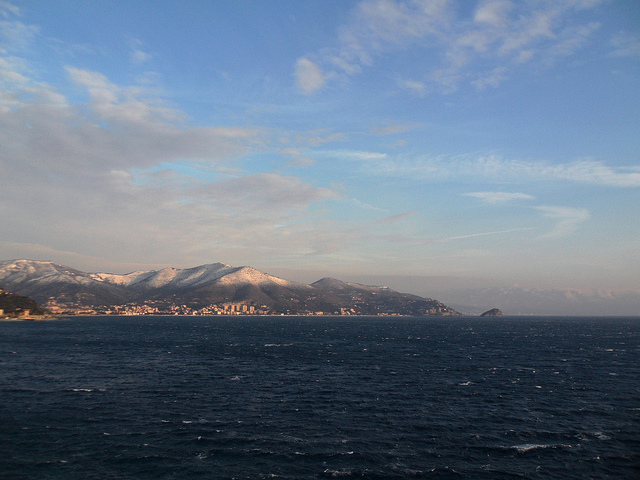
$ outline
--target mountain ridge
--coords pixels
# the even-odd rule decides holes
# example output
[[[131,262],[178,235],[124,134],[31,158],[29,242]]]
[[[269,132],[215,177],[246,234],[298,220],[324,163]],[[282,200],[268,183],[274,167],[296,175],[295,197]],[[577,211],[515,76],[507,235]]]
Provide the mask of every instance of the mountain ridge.
[[[384,286],[363,285],[327,277],[310,284],[291,281],[268,274],[249,266],[234,267],[223,263],[213,263],[182,269],[169,267],[158,270],[138,271],[126,274],[88,273],[50,261],[16,260],[0,261],[0,286],[30,297],[49,308],[82,310],[129,305],[155,305],[155,311],[162,309],[172,311],[179,306],[184,310],[233,311],[243,305],[243,311],[282,314],[425,315],[462,315],[437,300],[394,291]]]

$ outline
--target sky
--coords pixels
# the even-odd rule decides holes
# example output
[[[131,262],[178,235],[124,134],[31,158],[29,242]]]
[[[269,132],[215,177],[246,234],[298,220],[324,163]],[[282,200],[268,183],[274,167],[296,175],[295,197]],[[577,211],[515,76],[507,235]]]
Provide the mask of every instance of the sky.
[[[311,282],[328,275],[345,280],[381,277],[402,280],[405,288],[418,278],[544,288],[640,290],[640,3],[635,0],[478,0],[305,0],[74,1],[4,0],[0,2],[0,259],[50,260],[83,270],[118,273],[219,262],[250,266],[290,279]]]

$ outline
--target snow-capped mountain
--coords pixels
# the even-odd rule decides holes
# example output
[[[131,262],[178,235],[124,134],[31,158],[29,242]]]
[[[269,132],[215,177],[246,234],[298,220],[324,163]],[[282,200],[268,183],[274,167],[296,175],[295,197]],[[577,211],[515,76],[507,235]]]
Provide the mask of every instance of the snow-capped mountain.
[[[414,315],[450,315],[458,313],[438,301],[396,292],[386,287],[376,287],[343,282],[333,279],[323,279],[311,285],[291,281],[276,277],[247,266],[235,267],[222,263],[209,264],[185,269],[167,268],[155,271],[139,271],[123,275],[104,273],[87,273],[50,262],[24,260],[0,261],[0,286],[9,291],[29,296],[43,305],[50,303],[79,306],[103,306],[153,302],[201,308],[208,305],[223,303],[240,303],[264,307],[275,313],[297,313],[319,311],[332,313],[348,311],[349,313],[366,314],[392,313]]]

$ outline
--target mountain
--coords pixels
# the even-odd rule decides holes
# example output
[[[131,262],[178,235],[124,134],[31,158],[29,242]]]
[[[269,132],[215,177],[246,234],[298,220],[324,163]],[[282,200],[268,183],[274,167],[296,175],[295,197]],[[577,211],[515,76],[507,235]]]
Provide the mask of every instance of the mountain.
[[[310,285],[276,277],[247,266],[235,267],[222,263],[209,264],[185,269],[167,268],[155,271],[140,271],[122,275],[103,273],[87,273],[50,262],[24,260],[0,261],[0,285],[13,291],[30,297],[51,308],[76,310],[99,307],[103,309],[125,305],[152,306],[158,311],[179,311],[205,309],[213,305],[224,311],[236,311],[230,306],[244,306],[249,311],[275,313],[303,314],[313,312],[366,315],[389,314],[412,315],[460,315],[456,311],[436,300],[400,293],[385,287],[368,286],[327,278]]]

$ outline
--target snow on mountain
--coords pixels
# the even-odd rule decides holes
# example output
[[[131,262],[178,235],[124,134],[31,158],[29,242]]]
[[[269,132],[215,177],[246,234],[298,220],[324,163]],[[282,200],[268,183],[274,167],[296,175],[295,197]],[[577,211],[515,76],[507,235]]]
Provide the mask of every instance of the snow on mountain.
[[[94,278],[114,284],[129,287],[133,287],[151,289],[168,287],[183,288],[200,285],[205,283],[212,282],[235,270],[235,268],[222,263],[215,263],[186,269],[166,268],[156,271],[138,271],[123,275],[100,273],[93,274]]]
[[[330,277],[326,277],[313,283],[312,286],[318,288],[329,290],[342,291],[355,289],[363,291],[374,292],[394,292],[386,286],[373,286],[350,282],[346,282]]]
[[[234,267],[221,263],[215,263],[181,270],[177,269],[169,268],[161,270],[155,277],[149,279],[149,285],[155,288],[170,286],[181,288],[192,287],[216,281],[234,271]]]
[[[312,289],[309,285],[282,279],[265,273],[251,267],[235,267],[222,263],[214,263],[185,269],[167,268],[155,271],[138,271],[125,274],[97,273],[85,273],[51,262],[23,260],[0,261],[0,284],[19,289],[26,284],[30,285],[30,290],[34,290],[37,286],[60,283],[99,288],[103,285],[121,287],[127,290],[184,289],[193,288],[216,282],[225,286],[251,285],[262,286],[270,284],[292,289]]]
[[[4,285],[12,285],[30,283],[37,283],[42,285],[56,283],[62,283],[88,285],[94,281],[90,275],[68,267],[56,264],[52,262],[23,260],[0,261],[0,283]]]
[[[252,267],[243,266],[239,268],[220,279],[220,283],[224,285],[229,285],[234,284],[238,285],[247,284],[251,284],[261,286],[267,284],[276,284],[283,287],[291,289],[311,289],[311,286],[301,283],[286,280],[264,273]]]
[[[94,273],[89,275],[96,281],[110,283],[116,285],[124,286],[128,286],[135,282],[140,280],[141,278],[145,278],[153,274],[155,272],[147,271],[138,271],[127,274],[121,275],[117,274],[101,273]]]
[[[186,269],[166,268],[155,271],[138,271],[122,275],[105,273],[86,273],[49,262],[16,260],[0,262],[0,285],[12,292],[27,295],[44,304],[79,306],[107,306],[131,304],[143,304],[149,302],[174,305],[188,305],[200,308],[216,303],[229,304],[256,305],[277,313],[320,312],[339,313],[343,311],[363,315],[388,314],[428,315],[432,314],[449,315],[458,313],[436,301],[393,291],[387,288],[348,283],[333,279],[324,279],[311,285],[291,281],[270,275],[248,266],[234,267],[221,263],[208,264]]]

